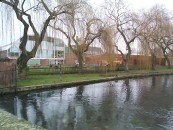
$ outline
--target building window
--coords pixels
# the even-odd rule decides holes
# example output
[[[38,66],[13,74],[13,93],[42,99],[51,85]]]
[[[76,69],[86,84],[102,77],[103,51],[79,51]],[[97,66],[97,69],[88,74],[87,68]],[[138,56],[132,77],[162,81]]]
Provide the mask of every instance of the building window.
[[[64,51],[55,51],[55,57],[58,58],[64,57]]]

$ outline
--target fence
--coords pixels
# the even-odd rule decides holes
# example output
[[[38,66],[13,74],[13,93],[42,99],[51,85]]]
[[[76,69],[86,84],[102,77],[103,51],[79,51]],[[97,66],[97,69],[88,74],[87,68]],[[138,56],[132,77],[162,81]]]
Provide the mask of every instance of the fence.
[[[29,68],[29,70],[27,74],[30,75],[43,75],[52,74],[56,74],[60,73],[60,69],[61,68],[57,68],[53,66],[51,67],[43,67],[45,68],[41,67]],[[113,72],[111,71],[121,70],[121,68],[116,66],[117,67],[113,66],[112,67],[104,66],[84,66],[83,69],[83,73],[106,73],[110,71]],[[62,67],[61,70],[62,68],[62,73],[65,74],[72,74],[79,73],[79,67],[77,66],[65,66],[67,67]]]
[[[9,60],[2,60],[4,61],[0,61],[0,94],[3,94],[6,90],[6,92],[10,91],[14,91],[15,93],[17,84],[17,79],[16,66],[13,61]]]

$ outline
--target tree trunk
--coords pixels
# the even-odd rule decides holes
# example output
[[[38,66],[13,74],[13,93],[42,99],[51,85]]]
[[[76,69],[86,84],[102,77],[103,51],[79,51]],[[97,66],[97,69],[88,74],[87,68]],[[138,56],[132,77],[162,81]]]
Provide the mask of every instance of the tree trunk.
[[[129,63],[131,52],[130,46],[128,49],[128,52],[126,56],[125,63],[125,70],[128,71],[129,71]]]
[[[151,69],[154,70],[155,70],[155,67],[156,57],[153,53],[152,55],[151,60]]]
[[[171,67],[170,61],[167,55],[164,53],[164,56],[166,60],[168,65],[168,69],[172,68]]]
[[[24,53],[22,51],[22,53],[18,59],[17,59],[18,73],[19,77],[25,77],[26,75],[27,67],[27,63],[30,58],[32,58],[29,54],[28,52]]]
[[[126,58],[125,61],[125,70],[128,71],[129,71],[129,61],[127,60],[130,60]]]
[[[79,64],[79,73],[82,74],[83,72],[83,58],[82,54],[78,54],[77,56]]]

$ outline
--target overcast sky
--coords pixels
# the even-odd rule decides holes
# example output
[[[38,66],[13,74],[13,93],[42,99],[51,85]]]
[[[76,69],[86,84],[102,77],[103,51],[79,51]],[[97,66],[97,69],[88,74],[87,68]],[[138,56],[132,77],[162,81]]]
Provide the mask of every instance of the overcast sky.
[[[150,8],[155,5],[158,4],[162,5],[166,8],[172,12],[173,12],[173,0],[124,0],[124,3],[128,5],[130,9],[131,9],[135,11],[142,9],[146,9]],[[95,7],[99,7],[99,6],[103,5],[103,1],[105,0],[89,0],[91,4]],[[7,40],[5,39],[2,39],[2,32],[0,32],[0,46],[7,43],[11,43]],[[9,38],[11,39],[10,41],[14,41],[13,38]],[[2,25],[1,23],[0,23],[0,28],[2,28],[1,24]],[[15,32],[14,34],[16,34]]]
[[[163,5],[164,8],[168,9],[169,12],[172,12],[171,14],[173,15],[173,0],[123,0],[124,2],[129,8],[130,9],[135,10],[133,11],[137,12],[143,9],[148,9],[157,4],[159,5]],[[92,5],[96,8],[102,5],[103,5],[104,0],[89,0]],[[119,44],[119,48],[120,47],[122,51],[125,51],[124,44]],[[132,48],[134,47],[136,50],[136,45],[134,44]]]
[[[135,10],[136,11],[142,9],[147,9],[157,4],[165,6],[165,8],[166,8],[171,11],[173,12],[173,0],[124,0],[125,3],[129,5],[129,7]],[[101,5],[101,3],[102,5],[104,0],[89,0],[95,8],[96,7],[97,7]]]

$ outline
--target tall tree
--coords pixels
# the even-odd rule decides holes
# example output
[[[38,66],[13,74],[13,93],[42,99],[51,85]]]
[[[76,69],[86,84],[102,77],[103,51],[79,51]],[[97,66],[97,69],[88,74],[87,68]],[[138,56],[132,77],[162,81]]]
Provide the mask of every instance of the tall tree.
[[[156,42],[156,43],[160,48],[162,51],[164,57],[167,63],[169,70],[171,67],[170,61],[168,55],[171,49],[170,49],[173,44],[173,36],[172,31],[173,33],[173,27],[170,16],[169,16],[165,8],[159,6],[155,6],[152,10],[153,14],[156,14],[154,15],[154,19],[157,23],[157,26],[154,33],[153,38]]]
[[[113,21],[115,26],[115,30],[118,31],[119,34],[123,40],[125,44],[127,53],[126,52],[126,56],[122,56],[124,57],[125,68],[128,72],[129,68],[129,60],[132,52],[131,45],[139,35],[139,27],[141,23],[140,22],[138,19],[138,18],[137,14],[130,12],[126,7],[122,0],[114,0],[112,1],[107,1],[108,5],[106,5],[105,10],[107,15],[109,19]],[[118,51],[121,52],[122,55],[123,53],[122,51]]]
[[[50,3],[51,5],[50,1],[42,0],[34,0],[30,1],[26,0],[0,0],[1,5],[2,4],[4,4],[8,7],[12,8],[15,14],[17,19],[21,22],[24,28],[23,31],[23,35],[21,39],[20,40],[20,45],[19,47],[21,51],[21,55],[20,56],[17,60],[17,65],[19,70],[19,74],[23,74],[27,65],[28,60],[34,57],[36,53],[38,48],[41,44],[42,41],[44,37],[48,26],[50,22],[50,21],[54,19],[62,14],[69,13],[66,9],[65,11],[67,5],[62,5],[62,4],[61,0],[57,1],[51,1],[53,2],[51,6]],[[31,28],[35,38],[35,43],[33,49],[30,51],[29,52],[26,48],[28,37],[27,38],[29,28]],[[36,25],[34,21],[33,15],[32,11],[41,11],[43,14],[44,12],[44,17],[47,17],[42,21],[41,22],[41,17],[37,19],[40,19],[40,21],[39,29]],[[40,25],[44,25],[42,26],[40,26]]]
[[[100,41],[104,49],[109,66],[110,65],[112,64],[115,59],[113,59],[114,54],[116,45],[114,43],[114,33],[112,28],[110,27],[105,27],[102,31],[101,38],[100,36]]]
[[[68,45],[72,51],[76,56],[78,60],[79,66],[79,73],[82,73],[83,67],[84,57],[83,57],[85,52],[88,51],[89,46],[93,43],[93,41],[101,35],[101,21],[95,16],[91,6],[85,1],[81,0],[75,0],[69,4],[69,5],[65,7],[73,13],[70,15],[64,15],[64,20],[66,21],[62,23],[64,27],[63,26],[64,30],[62,30],[62,28],[57,25],[57,23],[62,22],[58,18],[56,22],[52,27],[57,30],[58,30],[64,34],[67,37],[68,41]]]
[[[155,69],[156,61],[156,53],[155,53],[158,47],[156,45],[152,38],[152,36],[154,32],[155,26],[153,26],[154,24],[152,26],[152,17],[148,16],[144,16],[146,17],[143,17],[145,21],[146,24],[145,29],[143,29],[140,36],[141,46],[141,53],[147,56],[151,56],[151,69],[153,70]]]
[[[164,56],[168,64],[168,68],[170,68],[170,62],[168,56],[168,51],[171,50],[170,48],[173,43],[172,42],[172,24],[169,16],[163,8],[157,5],[153,7],[146,12],[143,13],[142,17],[144,24],[145,22],[143,29],[141,29],[141,34],[140,39],[142,40],[141,43],[142,51],[151,56],[151,69],[153,69],[154,71],[156,64],[156,57],[159,56],[159,57]]]

